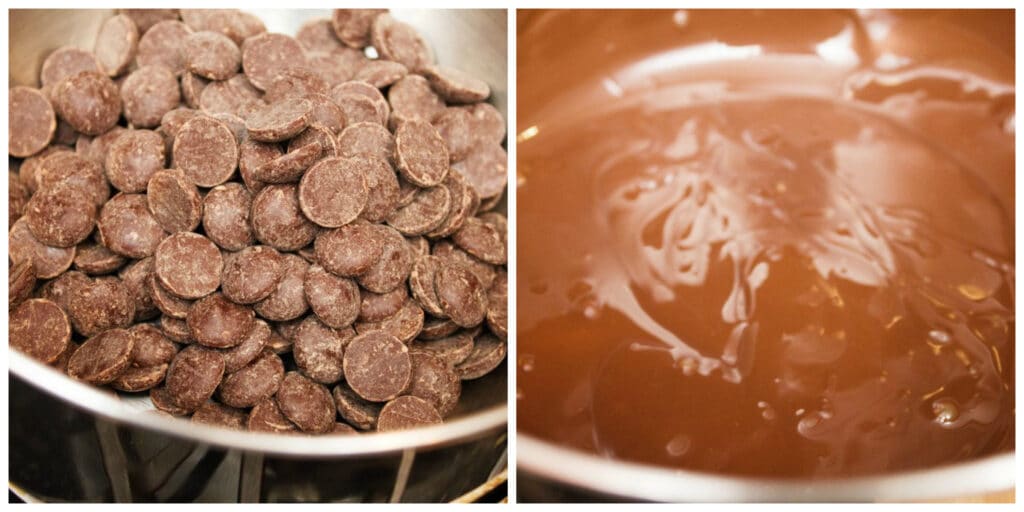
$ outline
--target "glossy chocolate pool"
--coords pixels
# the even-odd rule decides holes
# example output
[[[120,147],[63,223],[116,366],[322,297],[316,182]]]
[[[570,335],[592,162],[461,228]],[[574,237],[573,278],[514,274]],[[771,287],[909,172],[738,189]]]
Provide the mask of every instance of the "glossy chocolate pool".
[[[566,12],[519,11],[518,249],[518,427],[521,432],[611,458],[721,473],[789,477],[838,477],[937,466],[1014,448],[1014,105],[1012,12],[708,12],[704,11]]]

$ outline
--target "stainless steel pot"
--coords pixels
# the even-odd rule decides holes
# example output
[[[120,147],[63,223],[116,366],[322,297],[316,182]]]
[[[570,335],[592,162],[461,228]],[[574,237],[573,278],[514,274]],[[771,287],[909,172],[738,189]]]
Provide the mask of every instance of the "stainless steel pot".
[[[507,364],[481,379],[464,383],[462,400],[450,420],[443,425],[393,433],[322,437],[285,436],[231,431],[152,414],[148,398],[120,396],[76,381],[16,351],[9,351],[9,485],[25,500],[60,501],[216,501],[220,502],[295,501],[374,502],[387,501],[450,501],[480,484],[506,467],[507,421]],[[439,62],[459,68],[488,81],[493,93],[491,101],[507,116],[506,17],[505,10],[395,10],[394,16],[415,26],[433,46]],[[40,65],[47,54],[63,44],[91,48],[100,23],[112,13],[108,10],[10,10],[10,84],[36,84]],[[330,14],[327,10],[255,10],[271,31],[294,34],[304,20]]]
[[[846,501],[865,502],[946,500],[965,501],[1013,501],[1015,478],[1014,453],[1006,453],[962,463],[928,469],[865,477],[829,480],[807,480],[734,477],[616,461],[569,449],[520,433],[517,437],[518,494],[521,501],[574,501],[617,500],[734,502]]]
[[[567,448],[519,431],[516,444],[517,496],[520,501],[660,501],[677,502],[698,501],[721,502],[743,501],[758,502],[798,501],[1013,501],[1016,469],[1014,452],[1002,453],[970,461],[925,469],[853,478],[824,480],[751,478],[683,470],[619,461]],[[546,105],[569,100],[564,92],[607,72],[613,65],[593,63],[615,61],[619,64],[651,50],[636,41],[634,34],[638,27],[629,23],[639,17],[606,11],[518,10],[517,15],[517,71],[520,88],[517,92],[517,113],[521,130],[543,115]],[[574,35],[570,43],[546,36],[556,28]],[[684,10],[675,13],[675,22],[684,25],[687,15]],[[811,36],[798,29],[793,31],[793,40]],[[677,40],[666,39],[664,45],[682,44]],[[641,11],[654,17],[654,11]]]

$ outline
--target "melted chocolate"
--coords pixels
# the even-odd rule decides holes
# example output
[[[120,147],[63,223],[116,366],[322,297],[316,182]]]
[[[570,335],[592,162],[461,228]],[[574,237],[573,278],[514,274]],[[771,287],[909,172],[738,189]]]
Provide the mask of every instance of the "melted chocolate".
[[[732,12],[699,11],[557,12],[520,11],[518,159],[518,419],[520,431],[616,459],[743,475],[833,477],[928,467],[1012,449],[1014,427],[1013,12],[960,13]]]

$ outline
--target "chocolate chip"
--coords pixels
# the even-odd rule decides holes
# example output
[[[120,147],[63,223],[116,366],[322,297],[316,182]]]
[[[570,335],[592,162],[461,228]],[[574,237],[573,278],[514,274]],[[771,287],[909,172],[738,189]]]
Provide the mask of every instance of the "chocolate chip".
[[[255,238],[250,222],[250,217],[252,205],[252,198],[248,190],[242,185],[238,183],[229,183],[212,188],[207,194],[203,201],[203,208],[202,225],[207,236],[221,248],[231,251],[238,251],[252,244]]]
[[[477,146],[462,160],[452,164],[451,169],[463,175],[482,198],[488,198],[502,193],[507,183],[507,154],[503,148],[496,144],[482,144]]]
[[[381,331],[371,331],[357,336],[351,341],[345,351],[343,364],[345,378],[351,388],[361,397],[370,401],[381,402],[393,399],[402,393],[408,387],[411,377],[411,359],[407,346],[393,336]]]
[[[493,335],[487,334],[482,334],[474,340],[474,349],[465,360],[454,367],[462,380],[470,380],[482,377],[499,366],[506,356],[506,344]]]
[[[250,246],[232,255],[225,265],[222,280],[222,289],[224,296],[234,302],[241,304],[250,304],[258,302],[264,299],[277,289],[278,284],[284,275],[283,258],[274,248],[263,246]]]
[[[387,217],[387,223],[406,236],[413,236],[425,234],[438,228],[447,219],[451,206],[451,198],[448,189],[442,185],[428,188],[420,189],[409,204],[399,208]]]
[[[64,311],[54,302],[44,299],[30,299],[20,304],[10,313],[9,324],[9,340],[11,347],[45,363],[52,363],[64,352],[70,342],[71,326],[68,318]]]
[[[211,397],[221,382],[224,372],[224,361],[222,355],[214,350],[195,345],[191,345],[180,351],[173,360],[167,372],[166,379],[166,390],[172,403],[176,406],[187,411],[194,411]]]
[[[424,323],[424,327],[419,336],[421,340],[437,340],[448,336],[459,330],[459,326],[449,319],[443,318],[427,318]]]
[[[441,307],[435,288],[435,277],[438,270],[444,263],[440,258],[430,255],[418,257],[411,271],[409,279],[409,287],[414,297],[426,312],[436,317],[446,318],[447,316]]]
[[[374,429],[382,405],[362,399],[345,382],[336,386],[333,391],[333,396],[339,415],[349,423],[357,428],[364,430]]]
[[[199,97],[199,108],[206,113],[210,114],[221,113],[228,113],[240,116],[244,118],[254,109],[263,104],[259,92],[244,75],[238,74],[227,80],[211,82],[204,87]]]
[[[363,64],[367,61],[367,57],[360,51],[346,46],[329,52],[314,50],[307,50],[306,56],[310,68],[318,71],[321,77],[330,87],[349,81]]]
[[[84,242],[77,247],[75,254],[74,263],[75,268],[89,275],[99,275],[108,274],[116,271],[122,267],[126,262],[126,258],[111,251],[104,246],[96,243]]]
[[[266,32],[266,28],[262,21],[253,14],[235,9],[180,9],[182,21],[195,31],[209,31],[223,34],[237,44],[241,44],[245,39],[258,34]]]
[[[486,290],[475,275],[465,266],[450,261],[441,265],[436,272],[434,284],[440,307],[447,317],[457,324],[463,327],[474,327],[483,321],[487,306],[486,297]]]
[[[442,416],[447,416],[455,407],[461,395],[461,381],[459,376],[450,365],[442,359],[425,352],[411,352],[413,366],[412,379],[407,393],[425,400],[435,407]]]
[[[187,106],[192,109],[197,109],[201,107],[201,102],[202,94],[210,81],[193,73],[186,71],[181,75],[181,87],[182,99]]]
[[[299,181],[307,173],[307,169],[323,155],[324,148],[317,140],[313,142],[297,147],[284,154],[279,154],[251,169],[251,178],[261,183],[287,183]]]
[[[187,299],[195,299],[211,294],[220,286],[223,267],[223,260],[220,252],[216,245],[204,236],[189,232],[180,232],[167,237],[157,248],[155,255],[155,274],[165,288],[174,295]]]
[[[333,428],[328,434],[335,435],[349,435],[358,434],[359,432],[351,426],[345,423],[340,422],[336,422]]]
[[[85,336],[93,336],[109,329],[129,327],[134,319],[135,311],[135,299],[124,284],[117,278],[88,280],[72,288],[67,301],[67,312],[75,331]]]
[[[61,184],[70,186],[78,189],[79,193],[98,207],[102,207],[110,196],[110,188],[102,166],[82,156],[69,152],[64,151],[48,155],[35,173],[36,189],[40,190],[53,187]]]
[[[306,217],[323,227],[340,227],[356,219],[363,211],[367,203],[368,191],[367,185],[357,161],[335,157],[320,160],[307,171],[299,184],[298,193],[299,204]]]
[[[433,55],[428,45],[412,26],[396,20],[389,14],[383,14],[374,18],[370,34],[372,46],[377,50],[381,58],[396,62],[413,71],[418,71],[427,67],[433,62]]]
[[[187,344],[191,344],[195,342],[190,332],[186,320],[176,318],[165,315],[160,317],[159,324],[161,331],[170,339],[178,343]]]
[[[284,415],[304,432],[313,433],[324,433],[330,431],[334,426],[336,413],[333,400],[330,393],[326,387],[311,380],[297,372],[288,372],[283,379],[276,395],[277,401]]]
[[[231,39],[220,33],[209,31],[200,31],[188,35],[183,41],[183,50],[187,70],[199,76],[212,80],[225,80],[235,75],[241,64],[241,51]]]
[[[228,180],[234,172],[238,162],[238,147],[233,133],[221,122],[207,116],[196,116],[183,125],[175,138],[172,152],[174,165],[181,170],[200,187],[213,187],[221,184]]]
[[[338,96],[334,91],[339,86],[332,90],[331,96],[342,111],[345,118],[348,123],[374,123],[383,125],[386,119],[382,113],[378,103],[365,96],[349,93]]]
[[[486,289],[490,287],[496,275],[496,271],[494,266],[480,260],[453,244],[447,240],[442,240],[434,244],[431,251],[433,255],[464,265],[472,271],[480,281],[481,285]]]
[[[318,263],[330,272],[340,276],[357,276],[366,272],[379,261],[383,248],[384,236],[381,231],[366,223],[355,222],[333,230],[327,231],[316,238],[314,248]]]
[[[327,272],[324,268],[318,265],[312,265],[306,273],[304,284],[304,291],[307,301],[317,317],[327,325],[334,328],[346,327],[352,324],[359,314],[361,298],[358,285],[350,279],[337,276]]]
[[[252,309],[232,302],[219,293],[215,293],[198,300],[191,308],[186,319],[192,337],[200,344],[208,347],[219,348],[230,348],[241,344],[245,336],[251,331],[254,321],[254,313]]]
[[[136,324],[127,330],[133,338],[133,349],[131,355],[132,365],[139,367],[146,367],[159,365],[171,362],[176,354],[178,349],[176,345],[164,335],[162,331],[151,324]]]
[[[136,24],[140,33],[144,33],[150,29],[155,24],[165,20],[177,20],[179,17],[179,9],[153,9],[146,8],[142,9],[117,9],[118,12],[127,16]]]
[[[377,430],[383,432],[402,430],[438,424],[443,421],[439,412],[427,401],[417,397],[408,395],[399,397],[385,404],[378,417]]]
[[[448,190],[451,198],[451,206],[447,215],[439,227],[426,234],[432,238],[440,238],[447,237],[458,231],[473,214],[480,204],[480,199],[476,192],[459,173],[449,173],[442,185]]]
[[[103,206],[98,223],[99,232],[105,245],[114,252],[130,258],[142,258],[153,255],[168,235],[149,211],[147,197],[142,194],[131,194],[119,193]]]
[[[160,282],[155,272],[151,270],[146,278],[145,285],[150,298],[154,306],[165,315],[178,319],[185,319],[194,301],[185,299],[176,296],[167,290]],[[155,266],[155,260],[151,265]]]
[[[323,158],[333,157],[337,156],[337,141],[331,130],[320,125],[309,125],[304,131],[288,142],[288,154],[294,153],[304,147],[311,146],[319,149],[315,157],[314,161]],[[309,165],[304,165],[303,170],[309,167]]]
[[[254,406],[249,413],[246,425],[249,431],[279,433],[292,433],[298,431],[298,428],[289,420],[284,415],[274,398],[268,398],[261,401]]]
[[[77,271],[68,271],[54,279],[45,283],[41,288],[38,296],[52,301],[62,308],[66,313],[69,309],[69,303],[79,292],[79,287],[91,284],[92,280],[88,276],[81,272]]]
[[[250,363],[263,352],[271,340],[272,332],[269,326],[265,321],[258,319],[254,322],[249,332],[245,335],[240,343],[234,347],[222,351],[225,363],[225,373],[231,373],[236,372]]]
[[[331,18],[332,27],[339,40],[350,47],[355,48],[362,48],[368,45],[370,41],[370,27],[376,17],[381,14],[386,13],[387,9],[335,9]]]
[[[203,198],[200,194],[194,182],[180,170],[176,169],[158,170],[150,177],[146,191],[147,205],[154,218],[163,229],[169,233],[192,231],[198,227],[203,217]]]
[[[154,260],[151,256],[128,264],[119,274],[122,282],[135,300],[135,321],[144,321],[158,316],[160,312],[154,303],[153,297],[150,291],[148,281],[153,277]]]
[[[127,330],[121,329],[111,329],[103,332],[89,339],[81,345],[68,362],[68,374],[73,378],[95,384],[107,384],[115,379],[128,368],[133,347],[133,339]]]
[[[314,241],[318,227],[306,217],[300,209],[296,185],[269,185],[258,192],[253,199],[251,211],[251,223],[256,239],[281,251],[295,251]]]
[[[384,88],[393,84],[409,73],[408,68],[400,63],[380,59],[368,61],[354,74],[353,79],[367,82],[377,88]]]
[[[294,137],[308,126],[313,103],[301,97],[288,97],[256,109],[246,120],[246,127],[251,137],[255,140],[267,142],[278,142]]]
[[[149,396],[156,409],[170,414],[174,416],[183,416],[191,413],[191,410],[183,408],[175,404],[168,392],[166,386],[162,387],[155,387],[150,390]]]
[[[219,388],[219,396],[222,401],[229,406],[242,408],[251,407],[262,401],[271,397],[277,392],[284,377],[285,369],[280,357],[272,352],[266,351],[251,363],[238,371],[226,375]]]
[[[37,280],[31,260],[26,260],[12,265],[9,270],[9,308],[15,308],[31,296],[36,286]]]
[[[456,365],[466,360],[473,351],[474,347],[474,342],[472,333],[468,331],[463,331],[439,339],[427,340],[421,338],[410,343],[410,350],[414,352],[421,351],[429,353],[440,359],[450,366]]]
[[[77,188],[67,183],[61,183],[55,186],[37,192],[26,206],[25,216],[29,228],[34,237],[45,245],[56,247],[72,247],[87,238],[95,226],[97,215],[96,205],[89,201],[83,201]]]
[[[244,429],[246,425],[248,416],[246,411],[228,406],[209,400],[202,404],[199,408],[194,411],[191,422],[205,424],[239,430]]]
[[[490,89],[487,83],[455,69],[436,66],[429,66],[423,69],[423,73],[433,89],[446,101],[450,103],[474,103],[486,100],[490,95]]]
[[[101,25],[94,48],[95,57],[101,68],[108,76],[118,76],[126,70],[135,57],[140,36],[140,32],[134,21],[128,15],[120,14],[109,18]]]
[[[414,260],[412,250],[401,234],[392,228],[384,225],[371,225],[371,229],[375,230],[382,243],[382,250],[380,258],[372,265],[368,271],[358,276],[357,280],[361,286],[372,292],[379,293],[386,293],[403,284],[411,271]]]
[[[343,48],[343,45],[334,33],[330,18],[316,18],[303,23],[298,30],[296,34],[296,39],[303,47],[306,51],[316,51],[331,52]]]
[[[452,239],[458,246],[470,254],[485,262],[497,265],[504,264],[507,258],[505,242],[500,231],[494,226],[476,218],[469,218],[458,231],[453,234]]]
[[[338,136],[338,147],[340,156],[349,158],[358,157],[373,157],[388,162],[392,160],[394,152],[394,136],[383,126],[374,122],[360,122],[354,124],[350,122]]]
[[[118,137],[109,147],[105,161],[105,165],[107,176],[113,186],[122,192],[133,193],[146,192],[148,183],[153,175],[164,168],[165,158],[164,138],[159,134],[150,130],[127,130]]]
[[[398,287],[391,291],[381,294],[365,291],[361,292],[361,302],[358,317],[361,322],[377,322],[396,314],[404,304],[408,297],[408,293],[406,287]],[[410,276],[410,284],[413,282]]]
[[[486,320],[489,330],[502,340],[507,340],[507,327],[508,319],[507,315],[508,297],[508,290],[507,275],[504,271],[500,271],[487,294],[488,300],[488,307],[486,315]]]
[[[430,187],[438,185],[443,181],[449,170],[449,159],[446,144],[434,127],[424,120],[412,119],[401,124],[396,130],[395,161],[399,171],[405,179],[420,187]]]
[[[332,384],[339,381],[343,376],[343,360],[345,348],[354,337],[356,333],[350,328],[334,329],[322,323],[315,316],[308,316],[302,321],[294,335],[292,351],[297,365],[304,375],[315,381],[325,384]]]
[[[411,119],[421,119],[431,123],[446,110],[444,101],[432,90],[430,85],[425,78],[419,75],[408,75],[397,82],[389,88],[388,99],[392,112],[389,124],[392,128],[396,128],[398,123]]]
[[[42,279],[52,278],[60,275],[70,267],[76,255],[76,246],[64,248],[47,246],[36,239],[29,227],[27,219],[21,218],[11,228],[8,235],[9,247],[9,256],[12,262],[16,264],[20,262],[31,262],[35,277]]]
[[[64,79],[56,87],[54,94],[57,100],[55,105],[57,113],[79,132],[89,135],[98,135],[112,128],[117,122],[122,110],[122,102],[116,85],[106,76],[94,71],[84,71]]]
[[[263,318],[274,321],[285,321],[298,318],[308,310],[309,306],[305,296],[304,287],[305,275],[310,265],[299,256],[292,254],[284,254],[284,273],[275,291],[265,299],[254,306],[255,311]]]
[[[389,333],[401,341],[407,343],[416,337],[422,329],[424,318],[424,312],[414,300],[406,300],[398,312],[378,322],[360,322],[355,325],[356,331],[361,334],[373,331],[381,331]]]
[[[65,46],[52,51],[43,62],[40,71],[40,81],[43,88],[50,86],[56,86],[65,79],[86,71],[101,72],[101,65],[92,53],[75,47]]]
[[[22,86],[18,86],[9,89],[9,154],[16,157],[26,157],[37,153],[45,148],[53,138],[57,124],[54,110],[48,99],[38,89]]]
[[[262,90],[266,90],[276,76],[291,68],[297,68],[305,66],[305,58],[301,45],[293,38],[287,35],[272,33],[263,33],[245,40],[242,44],[242,66],[245,73],[256,87]]]
[[[329,91],[326,82],[316,73],[309,69],[293,68],[284,71],[273,78],[266,90],[263,99],[267,102],[273,104],[290,97],[305,98],[312,94],[325,94]]]
[[[138,44],[137,55],[138,66],[163,65],[177,75],[182,73],[186,67],[184,48],[186,38],[192,33],[192,29],[176,19],[169,19],[155,23],[149,30],[144,30]]]
[[[149,390],[160,384],[164,379],[169,366],[168,364],[158,364],[158,365],[139,367],[140,366],[131,366],[125,370],[116,378],[110,382],[111,387],[118,390],[128,392],[139,392]]]
[[[130,73],[121,85],[120,89],[125,118],[135,127],[148,128],[158,126],[164,114],[178,107],[181,101],[180,86],[173,70],[164,65],[145,65]]]

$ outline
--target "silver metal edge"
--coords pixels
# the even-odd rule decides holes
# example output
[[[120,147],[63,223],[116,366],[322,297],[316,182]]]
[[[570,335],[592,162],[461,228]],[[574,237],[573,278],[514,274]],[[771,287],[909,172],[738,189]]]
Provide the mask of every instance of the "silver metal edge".
[[[854,478],[810,480],[774,479],[722,476],[687,470],[675,470],[649,465],[617,461],[554,445],[520,432],[517,439],[518,469],[544,478],[583,489],[626,498],[669,502],[676,501],[717,502],[752,501],[765,502],[796,501],[903,501],[937,499],[1002,491],[1015,487],[1015,452],[1000,454],[976,460],[928,469]]]
[[[190,422],[183,419],[167,417],[128,407],[111,393],[74,380],[52,368],[14,350],[8,350],[10,371],[41,390],[73,405],[119,423],[140,427],[206,444],[227,448],[293,457],[316,457],[361,456],[400,452],[404,450],[439,447],[505,430],[507,422],[507,404],[501,404],[439,425],[404,431],[350,436],[286,436],[273,434],[235,431]]]

